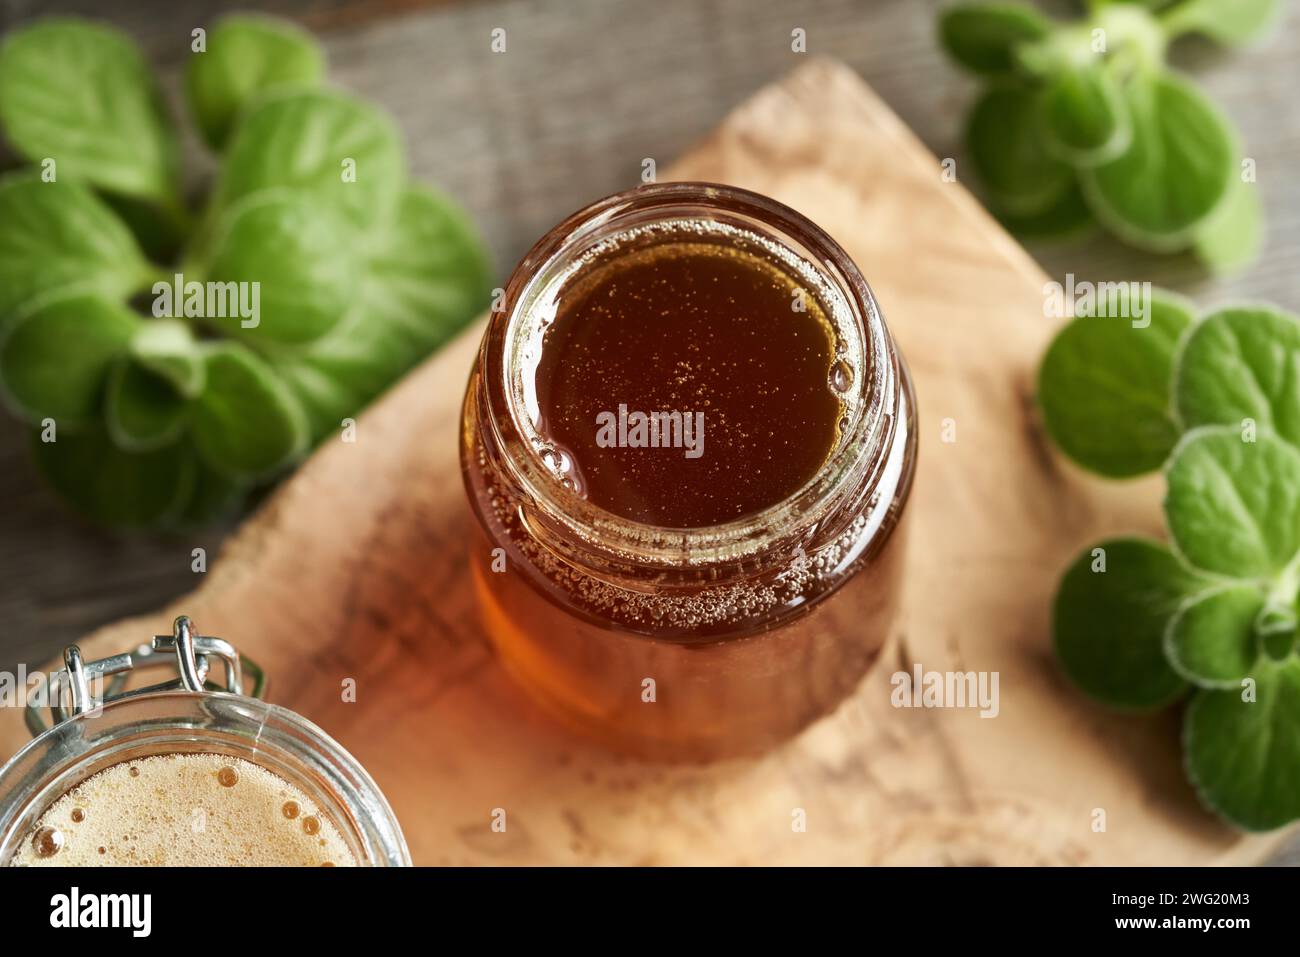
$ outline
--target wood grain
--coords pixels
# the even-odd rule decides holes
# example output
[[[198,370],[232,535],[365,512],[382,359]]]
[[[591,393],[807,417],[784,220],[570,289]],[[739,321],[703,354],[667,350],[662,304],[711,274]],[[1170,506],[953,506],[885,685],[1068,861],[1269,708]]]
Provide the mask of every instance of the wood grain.
[[[1176,716],[1117,717],[1092,706],[1061,681],[1047,646],[1047,608],[1060,570],[1079,547],[1103,532],[1155,530],[1157,488],[1151,483],[1117,486],[1086,480],[1062,466],[1046,447],[1031,413],[1031,374],[1054,323],[1042,317],[1044,274],[959,185],[941,183],[939,163],[849,69],[823,59],[756,95],[671,171],[672,177],[720,180],[770,193],[810,216],[844,244],[871,282],[917,380],[921,445],[904,611],[886,655],[850,701],[797,739],[759,759],[696,767],[646,766],[591,748],[538,714],[497,668],[476,623],[466,571],[466,513],[456,457],[459,403],[479,330],[470,331],[401,382],[360,418],[357,443],[329,442],[229,542],[198,591],[158,613],[103,628],[82,646],[92,656],[130,646],[183,611],[262,662],[272,674],[271,699],[299,710],[339,738],[369,769],[394,804],[418,863],[932,863],[1175,864],[1257,860],[1278,837],[1241,837],[1200,811],[1179,769]],[[898,710],[889,705],[889,674],[912,666],[1000,672],[1000,714],[987,720],[972,711]],[[506,833],[488,827],[495,807],[507,811]],[[357,702],[341,701],[341,682],[356,680]],[[0,747],[12,749],[21,737],[10,721]],[[807,814],[806,834],[790,827],[797,807]],[[941,442],[941,423],[955,422],[957,441]],[[1091,830],[1096,808],[1107,813],[1107,831]]]

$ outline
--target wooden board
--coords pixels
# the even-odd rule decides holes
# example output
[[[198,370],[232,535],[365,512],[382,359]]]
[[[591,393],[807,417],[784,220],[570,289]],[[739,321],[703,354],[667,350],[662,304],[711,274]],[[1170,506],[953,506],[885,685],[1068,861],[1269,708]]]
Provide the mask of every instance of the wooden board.
[[[480,330],[476,327],[416,370],[362,416],[355,444],[329,442],[267,502],[211,564],[203,587],[163,611],[102,629],[82,645],[91,657],[129,647],[184,612],[260,661],[272,675],[271,698],[314,719],[357,755],[391,798],[417,863],[1182,864],[1256,860],[1276,844],[1276,837],[1240,837],[1199,809],[1179,769],[1176,714],[1143,719],[1110,715],[1086,702],[1060,678],[1048,646],[1048,606],[1059,572],[1078,549],[1097,535],[1126,530],[1157,532],[1156,484],[1103,485],[1072,472],[1048,449],[1032,416],[1032,373],[1055,322],[1043,317],[1043,274],[958,184],[942,182],[940,164],[850,71],[830,61],[812,61],[782,83],[760,92],[670,172],[672,177],[725,181],[767,193],[805,212],[845,245],[871,282],[917,380],[921,446],[904,609],[885,655],[850,701],[795,740],[761,758],[693,768],[644,765],[594,749],[544,718],[501,673],[477,627],[464,552],[468,519],[457,464],[457,411]],[[1000,672],[1000,715],[986,720],[973,711],[897,710],[889,704],[889,674],[912,666]],[[494,808],[508,812],[504,834],[489,828]],[[21,737],[11,720],[0,743],[10,751]],[[356,703],[340,700],[346,678],[357,681]],[[791,829],[794,808],[806,811],[807,831]],[[1106,832],[1091,829],[1097,808],[1106,811]],[[956,442],[942,442],[945,419],[955,424]]]

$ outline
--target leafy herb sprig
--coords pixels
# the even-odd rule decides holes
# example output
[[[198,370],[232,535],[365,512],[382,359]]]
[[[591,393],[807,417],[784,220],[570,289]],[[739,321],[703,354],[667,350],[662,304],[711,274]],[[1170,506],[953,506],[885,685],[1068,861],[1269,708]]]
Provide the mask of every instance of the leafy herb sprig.
[[[1066,673],[1085,693],[1119,710],[1157,709],[1186,697],[1183,742],[1186,772],[1204,803],[1233,824],[1255,831],[1274,828],[1300,818],[1300,651],[1296,639],[1300,598],[1300,319],[1271,307],[1251,304],[1222,308],[1197,321],[1185,300],[1160,292],[1151,305],[1149,326],[1098,313],[1076,318],[1058,334],[1044,357],[1039,376],[1039,403],[1048,432],[1063,451],[1085,468],[1113,477],[1135,476],[1163,467],[1167,488],[1163,506],[1170,544],[1135,538],[1111,538],[1086,549],[1065,573],[1054,604],[1053,631],[1056,651]]]
[[[202,523],[230,509],[253,487],[279,475],[487,304],[490,268],[481,241],[467,217],[446,197],[408,180],[401,137],[385,112],[324,84],[324,56],[311,37],[288,23],[261,16],[231,16],[218,23],[189,61],[184,94],[197,129],[220,163],[204,201],[192,207],[182,193],[178,130],[169,116],[158,84],[133,42],[113,29],[78,19],[49,19],[11,33],[0,47],[0,124],[13,149],[35,165],[0,177],[0,393],[14,412],[33,424],[34,459],[55,490],[89,518],[109,526],[164,527]],[[260,290],[259,322],[183,296],[160,294],[178,272],[185,283]]]
[[[1283,6],[1279,0],[1094,0],[1085,19],[1055,22],[1024,3],[960,3],[942,12],[939,22],[940,39],[953,60],[989,81],[969,116],[966,135],[969,155],[989,206],[1012,231],[1026,238],[1067,238],[1086,233],[1098,223],[1130,245],[1162,254],[1190,249],[1214,272],[1231,272],[1255,259],[1263,237],[1263,215],[1251,165],[1243,159],[1239,136],[1217,107],[1187,78],[1166,65],[1169,41],[1192,32],[1229,45],[1246,44],[1268,31]]]

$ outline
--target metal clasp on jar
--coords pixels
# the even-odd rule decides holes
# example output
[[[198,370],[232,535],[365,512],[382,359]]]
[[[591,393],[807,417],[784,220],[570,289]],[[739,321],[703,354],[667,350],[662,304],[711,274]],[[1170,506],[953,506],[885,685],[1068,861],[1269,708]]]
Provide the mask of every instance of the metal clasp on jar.
[[[187,616],[176,617],[171,635],[155,636],[150,644],[142,644],[133,651],[86,662],[77,644],[68,646],[63,653],[64,668],[54,673],[50,680],[50,702],[51,724],[47,727],[36,703],[28,703],[24,719],[29,730],[35,737],[73,717],[94,711],[113,701],[169,690],[221,691],[244,696],[244,677],[247,673],[253,681],[248,697],[261,698],[267,682],[263,670],[222,638],[197,635],[193,621]],[[174,666],[178,677],[149,686],[124,690],[129,674],[139,669]],[[224,671],[224,686],[207,681],[213,658],[221,660]],[[103,694],[95,695],[94,688],[109,678]],[[65,690],[71,706],[64,706]]]

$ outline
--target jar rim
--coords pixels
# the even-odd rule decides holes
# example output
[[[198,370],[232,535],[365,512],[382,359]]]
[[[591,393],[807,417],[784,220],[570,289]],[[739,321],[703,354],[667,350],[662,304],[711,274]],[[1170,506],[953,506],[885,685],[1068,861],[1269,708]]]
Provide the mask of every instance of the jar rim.
[[[479,358],[482,375],[479,384],[483,423],[517,487],[535,508],[535,522],[560,526],[562,540],[576,539],[616,560],[640,565],[695,566],[743,560],[771,547],[776,536],[799,540],[818,527],[859,481],[881,463],[891,444],[900,385],[896,353],[874,294],[847,252],[819,226],[786,205],[747,189],[705,182],[678,182],[644,185],[600,199],[565,218],[536,242],[511,274],[498,307],[490,315]],[[635,521],[605,510],[564,485],[542,462],[521,421],[523,413],[511,396],[517,341],[524,318],[543,289],[540,280],[591,247],[596,238],[649,222],[662,222],[671,218],[734,221],[773,237],[828,280],[847,303],[861,339],[861,374],[855,378],[856,410],[840,443],[815,474],[797,491],[767,508],[727,522],[705,527],[674,528]]]

